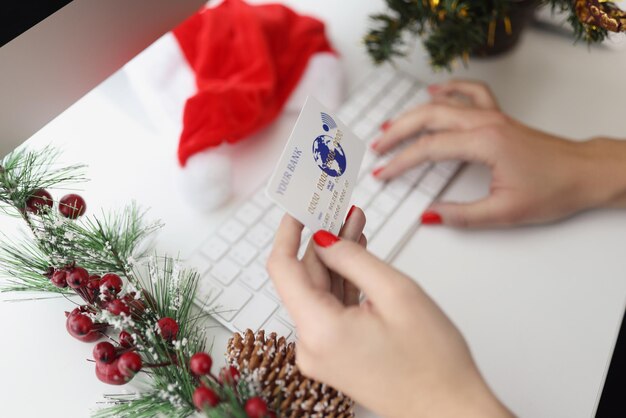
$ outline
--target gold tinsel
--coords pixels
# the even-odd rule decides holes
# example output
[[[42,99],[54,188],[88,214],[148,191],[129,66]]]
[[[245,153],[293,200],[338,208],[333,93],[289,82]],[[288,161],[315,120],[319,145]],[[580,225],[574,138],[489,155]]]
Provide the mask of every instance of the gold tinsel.
[[[229,364],[236,367],[243,377],[259,384],[260,395],[267,401],[269,406],[276,411],[279,417],[298,418],[347,418],[354,417],[353,406],[353,401],[339,392],[321,383],[302,376],[295,363],[295,344],[287,342],[284,337],[278,338],[274,332],[266,337],[264,331],[260,331],[255,335],[251,330],[247,330],[243,336],[236,332],[228,342],[227,353],[227,360]]]

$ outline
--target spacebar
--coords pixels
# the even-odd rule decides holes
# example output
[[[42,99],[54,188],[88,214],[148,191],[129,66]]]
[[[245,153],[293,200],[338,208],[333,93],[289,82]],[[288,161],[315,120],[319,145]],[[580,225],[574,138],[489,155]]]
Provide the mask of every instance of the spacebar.
[[[390,260],[398,246],[404,243],[409,234],[413,234],[422,212],[429,206],[433,199],[416,188],[411,191],[411,192],[398,208],[389,218],[368,245],[368,250],[383,260]]]

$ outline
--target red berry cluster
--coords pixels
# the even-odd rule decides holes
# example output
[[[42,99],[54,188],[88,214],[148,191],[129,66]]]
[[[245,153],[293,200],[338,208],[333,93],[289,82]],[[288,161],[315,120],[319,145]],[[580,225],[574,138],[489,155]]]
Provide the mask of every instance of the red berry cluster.
[[[105,383],[115,385],[121,385],[126,383],[132,379],[143,367],[143,363],[140,355],[135,351],[132,344],[126,348],[122,343],[122,335],[125,331],[120,332],[120,347],[115,347],[111,342],[101,342],[96,345],[93,350],[93,354],[96,364],[96,374],[99,380]],[[133,339],[128,334],[128,338]]]
[[[218,394],[214,389],[218,389],[225,385],[232,386],[235,390],[240,377],[239,371],[233,366],[225,367],[221,369],[217,378],[211,373],[212,359],[208,353],[199,352],[193,355],[190,360],[189,366],[192,373],[197,377],[200,384],[193,393],[193,402],[197,409],[201,411],[218,406],[221,400]],[[261,397],[251,397],[245,401],[244,409],[249,418],[276,418],[275,412],[269,410],[266,402]]]
[[[65,218],[76,219],[84,214],[86,210],[86,202],[82,197],[76,194],[69,194],[62,197],[59,202],[58,210]],[[50,193],[44,189],[35,189],[30,195],[26,201],[25,207],[25,211],[38,215],[46,212],[52,208],[54,202]]]

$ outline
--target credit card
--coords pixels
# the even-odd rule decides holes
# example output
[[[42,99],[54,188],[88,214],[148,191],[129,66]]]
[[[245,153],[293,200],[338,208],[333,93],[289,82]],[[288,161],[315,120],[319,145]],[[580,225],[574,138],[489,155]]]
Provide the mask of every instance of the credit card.
[[[266,189],[267,196],[300,222],[313,231],[324,229],[333,233],[338,233],[345,218],[352,193],[356,184],[359,171],[365,152],[365,144],[334,115],[315,99],[309,96],[306,101]]]

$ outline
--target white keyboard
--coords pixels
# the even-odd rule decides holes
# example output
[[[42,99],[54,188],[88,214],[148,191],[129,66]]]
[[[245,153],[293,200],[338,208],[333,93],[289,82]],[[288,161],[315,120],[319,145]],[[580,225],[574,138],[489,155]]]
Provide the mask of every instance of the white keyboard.
[[[198,268],[201,278],[198,287],[198,302],[220,322],[232,331],[256,330],[261,329],[289,337],[295,336],[294,325],[280,301],[264,266],[271,249],[275,232],[284,212],[265,197],[264,186],[245,202],[208,238],[188,261],[189,265]],[[459,162],[426,163],[414,168],[402,176],[386,183],[377,180],[370,174],[373,168],[381,166],[403,147],[381,157],[368,147],[353,196],[353,203],[364,210],[367,220],[364,232],[368,239],[368,248],[379,257],[390,261],[418,227],[420,215],[440,193],[459,168]],[[368,144],[379,135],[381,123],[406,109],[428,100],[428,96],[416,80],[399,72],[384,69],[374,72],[340,109],[337,116]],[[305,249],[312,232],[304,229],[300,255]]]

